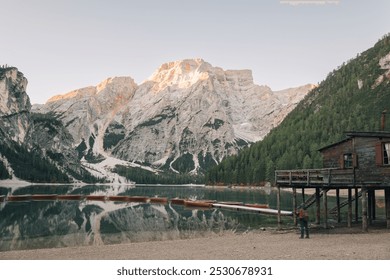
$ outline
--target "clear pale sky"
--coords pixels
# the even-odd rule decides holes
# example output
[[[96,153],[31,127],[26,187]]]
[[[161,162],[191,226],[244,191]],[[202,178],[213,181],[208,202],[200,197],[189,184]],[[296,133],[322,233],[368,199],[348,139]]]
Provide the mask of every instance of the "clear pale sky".
[[[390,32],[390,0],[356,0],[318,1],[324,4],[315,4],[316,0],[308,1],[298,1],[298,5],[292,5],[280,0],[146,0],[139,1],[102,0],[56,0],[0,0],[0,17],[2,24],[0,35],[0,63],[16,66],[29,80],[27,91],[33,103],[43,103],[51,96],[98,83],[108,77],[117,76],[132,76],[138,84],[148,78],[162,63],[189,58],[202,58],[213,65],[228,69],[252,69],[255,83],[268,86],[276,90],[322,81],[330,71],[373,45],[384,35]]]

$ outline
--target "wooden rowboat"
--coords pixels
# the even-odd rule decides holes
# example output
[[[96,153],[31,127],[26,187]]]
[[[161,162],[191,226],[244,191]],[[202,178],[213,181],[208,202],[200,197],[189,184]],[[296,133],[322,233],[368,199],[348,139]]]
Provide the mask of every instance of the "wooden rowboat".
[[[168,202],[168,198],[162,197],[154,197],[150,198],[150,203],[154,203],[165,204]]]
[[[171,204],[180,205],[184,205],[185,203],[185,199],[175,198],[173,198],[170,200]]]
[[[199,208],[211,208],[213,203],[216,202],[214,201],[206,200],[208,201],[202,200],[194,200],[196,201],[190,200],[186,200],[184,203],[184,204],[186,207]]]
[[[55,194],[34,194],[32,195],[31,196],[31,200],[55,200],[57,199],[57,195]]]
[[[96,201],[104,201],[106,200],[106,196],[104,195],[88,195],[84,198],[87,200]]]
[[[149,201],[149,197],[139,196],[129,196],[128,199],[129,202],[138,202],[145,203]]]
[[[17,202],[22,201],[29,201],[31,199],[31,195],[10,195],[7,197],[7,201]]]
[[[63,195],[57,195],[57,199],[60,200],[80,200],[84,199],[84,196],[80,194],[67,194]]]
[[[130,201],[127,199],[130,197],[126,196],[109,196],[106,198],[110,201],[122,202],[126,202]]]

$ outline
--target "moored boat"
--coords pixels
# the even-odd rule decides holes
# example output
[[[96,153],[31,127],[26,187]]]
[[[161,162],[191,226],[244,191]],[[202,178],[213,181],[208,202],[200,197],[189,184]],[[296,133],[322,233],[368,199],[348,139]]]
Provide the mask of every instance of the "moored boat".
[[[149,197],[139,196],[129,196],[128,199],[129,202],[136,202],[145,203],[149,201]]]
[[[105,201],[107,199],[105,195],[88,195],[84,198],[87,200],[96,201]]]
[[[150,203],[154,203],[165,204],[168,202],[168,198],[164,197],[154,197],[150,198]]]
[[[80,194],[67,194],[63,195],[57,195],[57,199],[60,200],[80,200],[84,199],[84,196]]]
[[[184,203],[184,204],[186,207],[199,208],[211,208],[213,203],[216,201],[206,200],[186,200]]]
[[[31,200],[55,200],[57,199],[57,195],[55,194],[34,194],[32,195],[31,196]]]
[[[22,201],[29,201],[31,199],[31,195],[10,195],[6,197],[7,201],[17,202]]]
[[[180,205],[184,205],[185,201],[185,199],[175,198],[171,198],[173,199],[170,199],[171,204]]]
[[[122,202],[126,202],[130,201],[127,199],[130,197],[126,196],[109,196],[106,198],[110,201]]]

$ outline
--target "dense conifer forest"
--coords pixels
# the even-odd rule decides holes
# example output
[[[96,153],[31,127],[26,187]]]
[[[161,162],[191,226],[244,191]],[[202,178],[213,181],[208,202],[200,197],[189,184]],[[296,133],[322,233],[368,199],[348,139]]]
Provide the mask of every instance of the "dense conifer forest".
[[[117,165],[114,171],[120,175],[125,177],[139,184],[187,184],[191,183],[196,184],[204,184],[204,177],[201,175],[178,174],[171,172],[167,172],[156,174],[150,171],[140,168],[132,167],[128,167]]]
[[[280,126],[274,129],[260,142],[254,144],[249,148],[242,150],[238,155],[226,158],[220,164],[209,171],[206,177],[206,183],[211,184],[221,183],[228,184],[258,184],[264,181],[273,181],[275,169],[322,168],[322,159],[317,149],[343,139],[346,131],[376,131],[380,129],[380,118],[382,111],[386,110],[390,111],[390,76],[386,69],[380,69],[379,60],[390,53],[390,33],[381,39],[374,47],[360,54],[355,58],[343,64],[328,75],[325,80],[321,82],[317,88],[313,89],[299,105],[287,116]],[[385,128],[390,131],[390,124]]]
[[[7,145],[0,145],[0,154],[6,157],[13,168],[15,176],[21,179],[33,182],[49,182],[56,183],[60,182],[62,183],[70,181],[69,177],[63,172],[59,170],[56,166],[40,155],[39,151],[30,151],[24,147],[17,145],[13,145],[10,147]],[[9,179],[12,175],[10,173]]]

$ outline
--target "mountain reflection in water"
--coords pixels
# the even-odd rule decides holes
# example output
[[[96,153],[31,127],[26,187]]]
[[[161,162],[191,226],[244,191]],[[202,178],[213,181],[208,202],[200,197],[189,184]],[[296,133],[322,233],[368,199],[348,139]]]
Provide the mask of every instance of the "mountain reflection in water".
[[[105,201],[70,201],[64,200],[42,201],[33,200],[18,202],[2,202],[0,206],[0,251],[27,249],[93,245],[162,240],[181,239],[205,236],[222,233],[227,231],[238,232],[270,226],[276,227],[276,217],[263,215],[255,213],[230,211],[219,209],[192,209],[169,203],[164,204],[136,203]],[[268,190],[257,188],[249,189],[211,188],[188,186],[75,186],[70,185],[50,186],[45,185],[20,188],[11,193],[11,189],[0,188],[0,195],[44,194],[120,195],[176,198],[174,197],[202,200],[231,201],[239,201],[245,203],[254,203],[269,204],[272,209],[276,207],[276,195]],[[283,206],[290,207],[291,203],[291,196],[284,196]],[[291,223],[291,218],[285,218],[287,223]]]

